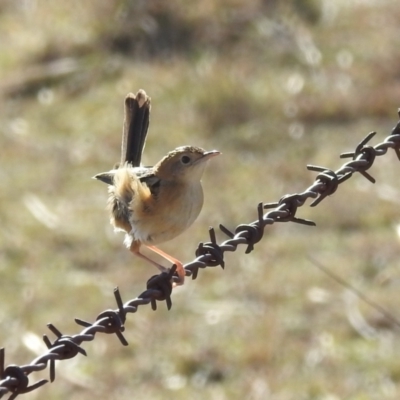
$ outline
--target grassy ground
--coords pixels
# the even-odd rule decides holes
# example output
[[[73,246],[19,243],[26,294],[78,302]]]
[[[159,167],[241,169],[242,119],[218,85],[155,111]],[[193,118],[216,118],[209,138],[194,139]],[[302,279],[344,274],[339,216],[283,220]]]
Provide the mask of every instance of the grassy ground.
[[[152,98],[152,119],[144,162],[150,165],[175,146],[191,144],[222,151],[224,155],[212,161],[203,179],[207,199],[200,217],[185,235],[161,247],[187,262],[193,259],[198,242],[207,240],[208,226],[222,223],[230,228],[255,220],[257,203],[277,200],[284,194],[302,191],[310,185],[315,175],[306,171],[305,164],[319,164],[336,170],[341,164],[338,154],[350,150],[371,130],[379,131],[373,145],[384,139],[397,120],[396,110],[400,103],[399,47],[400,9],[396,1],[277,2],[204,1],[197,5],[177,0],[145,2],[109,1],[85,2],[5,1],[0,2],[0,179],[0,345],[6,347],[6,363],[26,364],[43,351],[39,341],[49,321],[66,334],[78,333],[73,317],[92,320],[101,310],[114,307],[112,291],[118,284],[125,300],[137,296],[155,270],[132,257],[122,244],[122,235],[114,235],[105,212],[106,187],[89,178],[118,162],[124,95],[143,87]],[[209,399],[334,400],[397,399],[400,395],[399,339],[394,325],[316,268],[309,259],[310,254],[394,314],[398,311],[399,275],[399,210],[398,161],[392,153],[378,159],[371,172],[378,180],[374,186],[358,176],[343,184],[335,195],[314,209],[305,206],[298,215],[316,221],[316,228],[287,224],[267,228],[265,237],[248,256],[242,248],[226,257],[226,268],[201,270],[198,279],[173,292],[173,309],[143,307],[128,319],[125,335],[131,346],[123,348],[114,337],[100,336],[84,346],[89,355],[58,364],[56,382],[24,397],[31,399]],[[47,375],[35,374],[33,381]]]

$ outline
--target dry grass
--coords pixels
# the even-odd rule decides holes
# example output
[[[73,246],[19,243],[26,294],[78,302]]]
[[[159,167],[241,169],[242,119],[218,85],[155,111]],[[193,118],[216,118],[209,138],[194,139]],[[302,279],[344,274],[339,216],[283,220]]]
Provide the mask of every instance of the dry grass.
[[[378,130],[377,141],[384,138],[395,123],[400,94],[399,60],[400,10],[396,1],[366,2],[287,2],[203,1],[198,8],[184,1],[154,2],[101,1],[93,2],[8,1],[0,2],[0,149],[0,242],[1,345],[6,348],[7,363],[27,363],[43,350],[36,344],[49,320],[68,335],[78,332],[73,316],[90,320],[105,308],[113,307],[112,288],[118,285],[126,299],[136,296],[154,270],[135,259],[123,248],[121,236],[114,235],[105,215],[106,188],[89,177],[110,167],[119,157],[123,96],[143,87],[153,99],[152,121],[144,162],[152,165],[167,151],[179,145],[192,144],[224,152],[205,173],[206,202],[202,214],[185,236],[162,246],[186,262],[192,259],[198,242],[206,240],[208,226],[222,223],[229,227],[256,219],[256,204],[261,201],[275,201],[284,194],[306,189],[314,178],[305,168],[306,163],[321,164],[334,169],[341,165],[338,153],[349,150],[371,130]],[[400,394],[399,344],[394,326],[373,309],[353,297],[309,262],[309,253],[395,314],[398,300],[399,240],[397,235],[399,212],[398,162],[392,153],[379,159],[371,172],[379,181],[374,187],[358,176],[345,183],[336,194],[314,210],[304,206],[299,215],[317,222],[317,229],[289,224],[268,228],[265,237],[247,257],[242,249],[227,257],[226,269],[200,271],[198,279],[173,292],[173,310],[142,308],[127,321],[128,349],[119,345],[116,338],[99,336],[85,346],[89,355],[58,364],[56,382],[24,397],[60,399],[211,399],[332,400],[397,399]],[[353,322],[360,312],[372,334]]]

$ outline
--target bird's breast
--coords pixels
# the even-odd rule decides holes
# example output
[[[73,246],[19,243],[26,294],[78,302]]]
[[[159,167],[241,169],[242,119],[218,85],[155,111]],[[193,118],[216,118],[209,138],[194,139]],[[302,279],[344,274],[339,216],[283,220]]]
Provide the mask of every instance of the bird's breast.
[[[201,182],[197,182],[188,184],[184,183],[178,183],[162,182],[157,196],[153,196],[146,201],[132,208],[130,221],[132,229],[130,233],[133,239],[145,244],[155,244],[170,240],[182,233],[195,221],[201,210],[203,203],[203,192]]]

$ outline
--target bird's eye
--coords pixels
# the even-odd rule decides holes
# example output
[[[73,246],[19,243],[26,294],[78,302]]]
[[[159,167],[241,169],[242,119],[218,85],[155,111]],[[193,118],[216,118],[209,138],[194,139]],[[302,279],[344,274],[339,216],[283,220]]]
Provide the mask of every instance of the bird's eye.
[[[189,156],[183,155],[185,156],[182,156],[181,160],[182,164],[185,164],[186,165],[190,163],[191,159]]]

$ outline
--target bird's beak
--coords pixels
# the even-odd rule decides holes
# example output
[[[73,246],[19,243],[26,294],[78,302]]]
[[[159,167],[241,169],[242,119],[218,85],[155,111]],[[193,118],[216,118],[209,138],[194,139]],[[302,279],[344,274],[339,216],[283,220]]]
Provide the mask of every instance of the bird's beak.
[[[216,156],[220,155],[222,153],[216,150],[212,150],[203,153],[203,158],[202,156],[201,160],[205,160],[204,161]]]
[[[101,181],[109,185],[113,185],[113,181],[115,173],[114,171],[110,171],[108,172],[100,173],[94,176],[93,179],[96,179]]]

